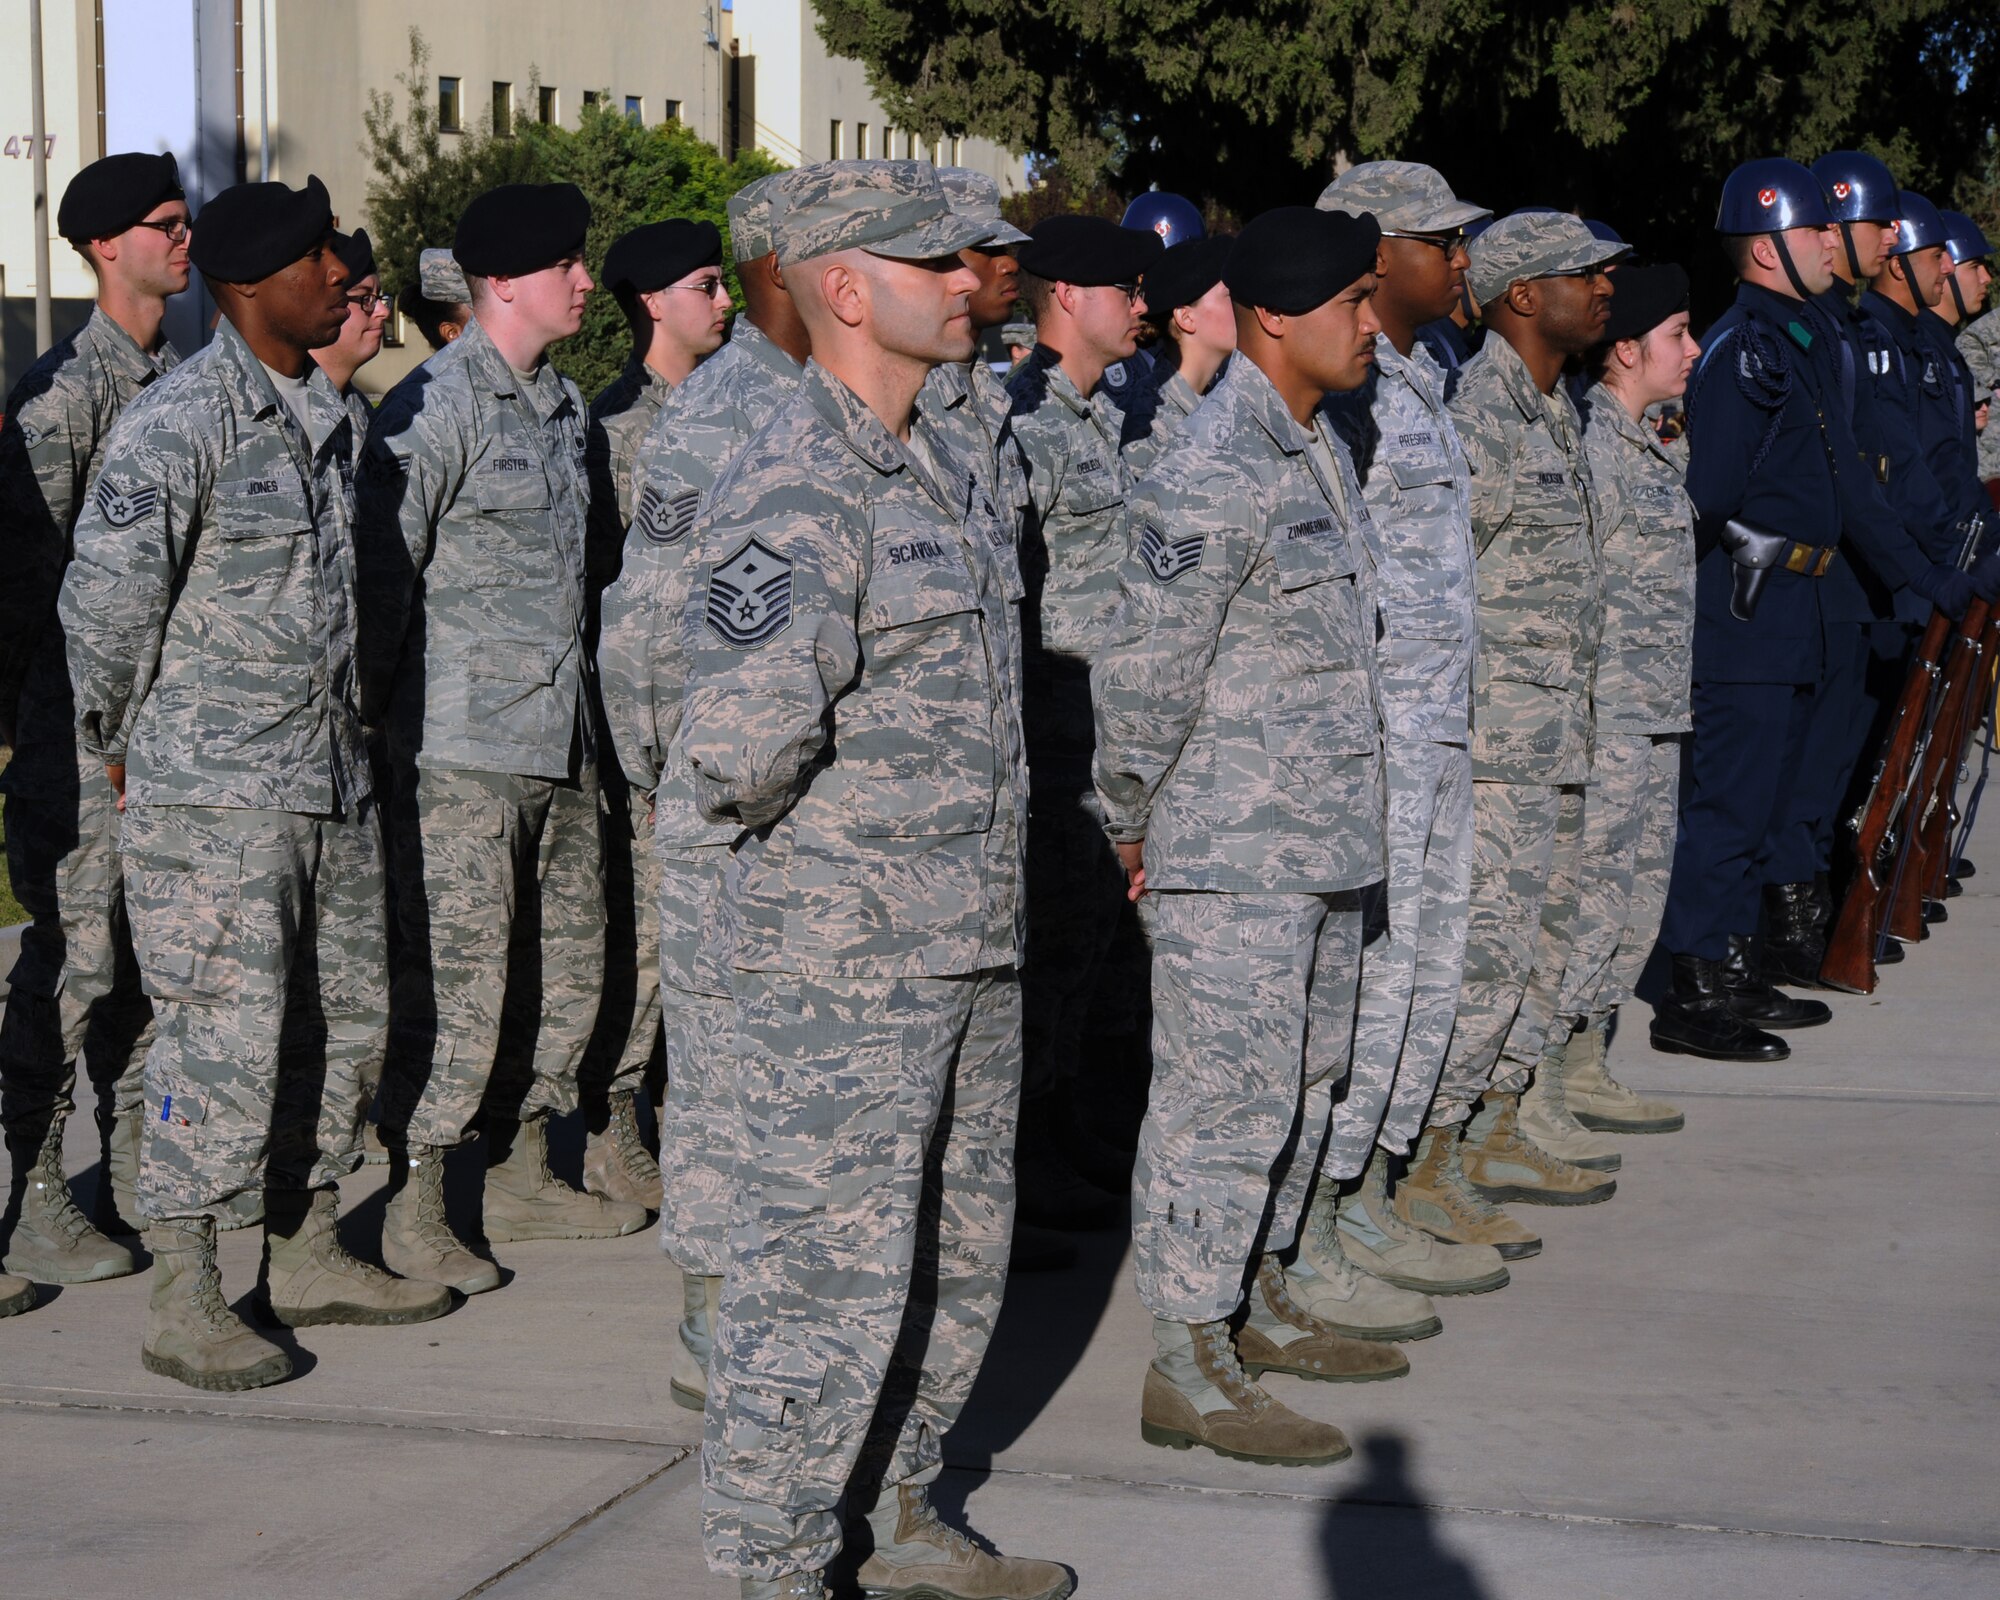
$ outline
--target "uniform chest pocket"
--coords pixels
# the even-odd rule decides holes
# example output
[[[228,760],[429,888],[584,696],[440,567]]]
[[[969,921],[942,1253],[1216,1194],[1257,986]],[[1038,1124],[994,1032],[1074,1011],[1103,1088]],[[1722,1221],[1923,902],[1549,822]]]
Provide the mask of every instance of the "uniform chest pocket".
[[[887,528],[877,530],[874,563],[870,584],[868,613],[870,624],[879,631],[912,627],[958,613],[975,612],[981,609],[978,585],[956,534],[947,530],[903,530]]]
[[[474,485],[474,500],[480,511],[493,514],[528,513],[546,510],[551,504],[549,484],[540,464],[529,456],[507,455],[489,459],[476,474]]]
[[[1074,516],[1084,516],[1107,510],[1122,503],[1125,497],[1124,486],[1103,457],[1094,456],[1073,467],[1065,482],[1061,497],[1062,509]]]
[[[1446,486],[1453,484],[1455,476],[1450,462],[1441,454],[1434,455],[1426,454],[1408,458],[1393,458],[1387,464],[1399,489],[1408,492],[1433,485]]]
[[[1330,511],[1321,509],[1280,518],[1276,528],[1272,548],[1272,558],[1282,591],[1295,591],[1332,580],[1352,577],[1359,567],[1352,540]]]

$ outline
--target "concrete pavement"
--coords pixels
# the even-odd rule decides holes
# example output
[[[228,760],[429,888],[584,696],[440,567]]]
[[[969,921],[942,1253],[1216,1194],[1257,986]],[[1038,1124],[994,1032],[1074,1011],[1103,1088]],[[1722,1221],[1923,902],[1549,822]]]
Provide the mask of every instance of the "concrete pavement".
[[[1794,1059],[1775,1067],[1726,1067],[1652,1055],[1637,1025],[1613,1045],[1613,1072],[1686,1107],[1684,1133],[1630,1140],[1615,1199],[1577,1212],[1524,1210],[1548,1241],[1499,1294],[1442,1303],[1444,1334],[1406,1348],[1415,1369],[1404,1381],[1350,1388],[1271,1379],[1289,1403],[1346,1428],[1357,1454],[1334,1469],[1283,1471],[1143,1445],[1135,1410],[1150,1338],[1122,1237],[1093,1238],[1071,1273],[1017,1279],[940,1495],[1001,1546],[1069,1562],[1088,1600],[1261,1596],[1282,1600],[1633,1600],[1746,1595],[1837,1600],[2000,1594],[2000,1478],[1991,1467],[2000,1375],[2000,1080],[1992,1040],[1999,1021],[2000,859],[1951,906],[1951,920],[1870,998],[1831,996],[1833,1026],[1794,1036]],[[146,1374],[136,1359],[146,1280],[48,1290],[36,1312],[0,1323],[0,1597],[410,1597],[618,1595],[724,1600],[735,1591],[703,1569],[696,1526],[698,1420],[669,1402],[663,1345],[680,1304],[676,1276],[642,1235],[610,1243],[506,1246],[506,1286],[420,1328],[304,1330],[296,1379],[257,1394],[209,1397]],[[379,1167],[349,1182],[350,1242],[371,1251],[380,1219]],[[251,1231],[224,1239],[224,1277],[232,1299],[253,1285],[258,1241]],[[71,1167],[86,1205],[97,1173],[86,1115],[72,1123]]]

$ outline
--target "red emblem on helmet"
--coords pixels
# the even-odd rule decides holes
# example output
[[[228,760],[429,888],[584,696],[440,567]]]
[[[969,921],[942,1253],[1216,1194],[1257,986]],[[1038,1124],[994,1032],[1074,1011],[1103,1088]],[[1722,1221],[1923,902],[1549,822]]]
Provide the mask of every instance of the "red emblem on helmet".
[[[1153,230],[1163,242],[1169,242],[1173,224],[1167,219],[1163,217],[1153,223]]]
[[[1760,205],[1768,208],[1775,204],[1778,197],[1776,188],[1765,188],[1760,190],[1757,197]]]
[[[1847,181],[1836,181],[1832,187],[1832,192],[1836,198],[1843,201],[1849,198],[1853,188]]]

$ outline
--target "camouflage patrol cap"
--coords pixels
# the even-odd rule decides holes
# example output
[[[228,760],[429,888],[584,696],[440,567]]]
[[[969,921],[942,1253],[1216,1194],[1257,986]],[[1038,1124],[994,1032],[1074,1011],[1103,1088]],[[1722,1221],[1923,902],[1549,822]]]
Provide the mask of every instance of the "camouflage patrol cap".
[[[1008,246],[1025,242],[1030,236],[1004,220],[1001,211],[1001,196],[998,182],[989,175],[961,167],[937,168],[938,178],[954,215],[987,224],[990,236],[983,242],[988,247]]]
[[[1475,300],[1483,305],[1496,300],[1515,282],[1573,272],[1617,259],[1629,253],[1626,246],[1597,239],[1580,219],[1567,213],[1548,211],[1516,212],[1493,223],[1471,244],[1467,285]]]
[[[1023,322],[1009,322],[1002,327],[1000,334],[1002,343],[1010,347],[1032,348],[1037,343],[1037,329],[1033,323]]]
[[[727,202],[727,219],[732,258],[737,265],[771,254],[774,248],[772,216],[777,186],[788,173],[776,173],[756,180],[736,192]]]
[[[932,261],[989,237],[989,226],[954,214],[933,166],[913,161],[834,161],[799,169],[785,175],[777,189],[773,212],[773,236],[781,267],[845,250],[858,249],[893,259]]]
[[[451,250],[446,248],[428,248],[421,251],[419,268],[420,290],[424,298],[439,304],[451,305],[468,304],[471,298],[464,274],[455,259]]]
[[[1441,174],[1429,166],[1415,162],[1379,161],[1355,165],[1326,186],[1316,203],[1320,210],[1342,210],[1357,214],[1372,214],[1386,233],[1439,233],[1454,230],[1491,215],[1490,209],[1459,200]]]

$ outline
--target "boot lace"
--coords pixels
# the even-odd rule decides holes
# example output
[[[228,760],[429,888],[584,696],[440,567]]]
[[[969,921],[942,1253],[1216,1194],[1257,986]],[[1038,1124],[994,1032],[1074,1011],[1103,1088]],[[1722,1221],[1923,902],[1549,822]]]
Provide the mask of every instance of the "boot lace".
[[[942,1549],[956,1562],[969,1562],[977,1555],[977,1547],[967,1534],[944,1523],[926,1492],[917,1498],[913,1508],[906,1499],[901,1509],[909,1524],[913,1539],[898,1541],[902,1543],[920,1542]]]
[[[202,1319],[208,1331],[217,1334],[229,1334],[238,1330],[240,1324],[223,1297],[218,1265],[211,1253],[204,1255],[194,1275],[194,1281],[188,1292],[188,1304]]]
[[[1234,1401],[1255,1411],[1261,1411],[1269,1402],[1269,1396],[1253,1385],[1241,1367],[1227,1323],[1219,1321],[1198,1327],[1195,1333],[1198,1363],[1203,1376],[1215,1387]]]
[[[95,1231],[89,1221],[75,1204],[69,1190],[61,1159],[61,1120],[56,1119],[45,1137],[30,1179],[42,1195],[42,1219],[45,1226],[61,1234],[68,1243],[73,1245]]]
[[[635,1105],[631,1096],[621,1094],[615,1099],[607,1132],[610,1139],[615,1157],[627,1175],[636,1181],[649,1181],[658,1170],[639,1130]]]
[[[1439,1181],[1437,1191],[1444,1206],[1460,1220],[1473,1224],[1489,1221],[1500,1210],[1473,1188],[1464,1171],[1456,1144],[1437,1166]]]

